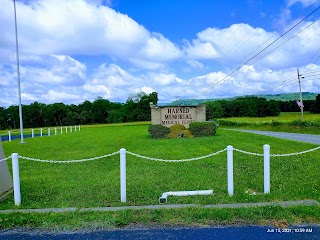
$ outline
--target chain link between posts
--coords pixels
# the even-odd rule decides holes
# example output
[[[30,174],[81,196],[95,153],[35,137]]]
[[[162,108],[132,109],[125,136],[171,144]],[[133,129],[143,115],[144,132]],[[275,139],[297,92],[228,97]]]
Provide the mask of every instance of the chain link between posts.
[[[77,160],[45,160],[33,158],[22,156],[19,155],[19,158],[31,161],[47,163],[76,163],[90,161],[98,160],[104,158],[110,157],[116,155],[120,153],[120,151],[116,151],[116,152],[96,157]],[[125,152],[129,154],[136,157],[153,161],[166,162],[184,162],[195,161],[203,159],[217,155],[225,151],[227,151],[227,149],[226,148],[219,151],[203,156],[193,158],[183,159],[174,160],[166,159],[154,158],[145,156],[128,151]],[[320,145],[318,147],[311,149],[299,152],[284,154],[270,154],[270,157],[283,157],[299,155],[307,153],[318,150],[320,149]],[[250,155],[259,156],[264,156],[264,154],[250,152],[234,148],[232,150],[242,153]],[[2,159],[0,159],[0,163],[12,158],[10,155],[9,157]]]
[[[294,156],[303,154],[318,150],[320,149],[320,146],[317,147],[312,149],[311,149],[299,152],[284,154],[270,154],[270,157],[281,157]],[[239,152],[250,155],[260,156],[264,156],[264,154],[255,153],[242,150],[234,148],[233,150]]]
[[[182,162],[195,161],[210,157],[216,155],[217,155],[225,151],[226,151],[226,147],[225,149],[203,156],[199,157],[186,159],[174,160],[163,159],[157,158],[153,158],[145,156],[128,151],[126,151],[127,153],[136,157],[137,157],[149,160],[163,162]]]
[[[291,156],[299,155],[310,152],[315,151],[320,149],[320,146],[317,147],[312,149],[311,149],[299,152],[284,154],[270,154],[270,156],[275,157]]]
[[[255,153],[242,150],[234,148],[233,149],[233,150],[239,152],[250,155],[260,156],[264,156],[264,154]]]
[[[11,159],[11,156],[8,157],[3,159],[0,159],[0,163],[8,160]]]
[[[121,152],[117,151],[116,152],[109,154],[97,157],[83,159],[77,160],[47,160],[37,159],[28,157],[20,156],[19,154],[19,158],[31,161],[47,163],[63,163],[61,164],[68,163],[77,163],[81,162],[92,161],[104,158],[110,157],[114,155],[116,155],[120,153]]]

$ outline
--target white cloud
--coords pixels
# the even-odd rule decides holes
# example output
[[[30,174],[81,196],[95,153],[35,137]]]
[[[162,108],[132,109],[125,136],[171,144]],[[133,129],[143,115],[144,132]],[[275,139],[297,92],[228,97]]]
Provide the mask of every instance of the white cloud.
[[[287,76],[296,77],[296,68],[306,71],[306,66],[315,60],[314,56],[319,51],[320,34],[318,21],[300,34],[263,58],[260,58],[295,34],[293,33],[286,35],[252,61],[245,62],[281,35],[281,33],[266,31],[265,29],[241,23],[237,23],[222,29],[211,26],[196,34],[195,39],[182,39],[180,44],[174,43],[160,33],[151,32],[128,16],[105,6],[106,2],[98,0],[33,0],[25,4],[21,1],[17,1],[18,23],[20,46],[22,98],[24,105],[36,101],[48,103],[56,102],[77,103],[87,100],[93,101],[98,95],[110,100],[124,102],[130,94],[142,91],[149,93],[155,91],[159,93],[160,101],[169,102],[177,96],[184,98],[205,98],[228,97],[245,94],[281,92],[298,92],[296,84],[286,84]],[[0,41],[0,88],[2,95],[0,99],[0,106],[6,106],[17,103],[17,85],[13,12],[13,2],[9,0],[0,0],[0,27],[2,34]],[[303,91],[320,91],[319,80],[304,79]],[[295,33],[307,26],[312,22],[305,22],[295,29]],[[283,23],[290,19],[291,8],[287,8],[287,15],[283,19]],[[288,1],[288,6],[293,4],[298,1]],[[307,0],[301,3],[307,5]],[[107,6],[113,6],[110,1]],[[240,69],[229,76],[236,69]],[[315,63],[314,68],[318,67]]]
[[[161,86],[162,85],[170,85],[178,83],[182,81],[181,79],[177,78],[178,77],[174,74],[155,73],[151,73],[149,76],[151,80],[152,81],[153,81]]]
[[[180,50],[171,42],[161,34],[150,32],[127,15],[115,11],[107,6],[92,4],[92,1],[87,2],[83,0],[50,0],[42,1],[33,1],[31,5],[26,5],[21,2],[17,2],[17,9],[20,50],[22,56],[27,54],[36,55],[49,55],[53,54],[66,55],[80,54],[87,55],[105,55],[121,59],[125,61],[132,59],[136,59],[140,61],[151,61],[153,64],[158,62],[162,64],[166,62],[180,57]],[[4,51],[8,48],[14,49],[14,38],[13,5],[11,0],[0,0],[0,27],[4,35],[0,41],[0,52]]]
[[[86,72],[86,67],[85,65],[70,57],[61,55],[51,55],[53,56],[42,57],[41,62],[37,62],[37,66],[31,66],[25,65],[21,67],[21,78],[26,82],[31,83],[29,84],[36,83],[44,84],[47,86],[59,86],[62,84],[65,86],[76,86],[81,85],[84,83]]]
[[[48,90],[50,91],[45,95],[45,98],[49,100],[51,102],[55,102],[60,101],[64,102],[65,101],[76,100],[80,100],[81,98],[79,95],[75,94],[74,94],[52,90]]]
[[[111,92],[106,86],[102,85],[97,85],[87,84],[83,86],[83,89],[84,91],[94,95],[104,97],[102,98],[110,99],[112,96]]]
[[[185,51],[186,51],[187,57],[191,58],[192,59],[213,59],[217,58],[219,54],[218,53],[212,45],[211,43],[207,42],[204,43],[199,41],[200,40],[194,40],[192,46],[189,42],[188,45],[188,46]]]
[[[309,6],[315,2],[314,0],[287,0],[287,3],[289,7],[290,7],[296,3],[300,3],[305,7]]]
[[[175,59],[180,57],[181,55],[180,50],[171,42],[167,39],[161,34],[152,34],[154,35],[147,39],[147,43],[145,47],[143,47],[141,51],[141,55],[149,58],[153,60],[165,61]]]
[[[109,64],[111,65],[107,66],[104,64],[100,66],[99,66],[97,70],[95,72],[93,76],[93,79],[92,84],[103,84],[105,85],[119,87],[127,85],[132,81],[136,81],[135,77],[128,73],[118,66],[114,64]]]

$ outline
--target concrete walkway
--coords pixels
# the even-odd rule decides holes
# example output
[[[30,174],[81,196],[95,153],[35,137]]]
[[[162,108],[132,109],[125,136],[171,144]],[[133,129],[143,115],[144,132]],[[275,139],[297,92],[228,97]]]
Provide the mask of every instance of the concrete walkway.
[[[142,210],[153,209],[151,210],[160,209],[170,209],[187,208],[212,209],[228,209],[258,207],[280,206],[281,207],[304,206],[320,206],[319,202],[315,200],[302,200],[298,201],[291,201],[269,202],[247,203],[223,204],[212,204],[208,205],[200,206],[196,204],[169,204],[157,205],[135,206],[131,206],[109,207],[83,208],[78,209],[74,207],[72,208],[58,208],[36,209],[20,209],[0,210],[0,214],[21,213],[47,213],[52,212],[56,213],[69,212],[92,212],[90,211],[99,212],[121,211],[126,210]]]
[[[264,131],[252,130],[232,129],[223,128],[226,130],[229,130],[236,131],[252,133],[257,134],[274,137],[291,140],[309,143],[315,144],[319,144],[320,146],[320,135],[304,134],[293,133],[277,132]]]

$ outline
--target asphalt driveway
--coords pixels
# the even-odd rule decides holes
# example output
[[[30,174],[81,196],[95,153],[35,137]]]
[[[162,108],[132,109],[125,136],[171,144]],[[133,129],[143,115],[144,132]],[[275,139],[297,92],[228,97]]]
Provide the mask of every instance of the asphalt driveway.
[[[293,133],[277,132],[264,131],[252,130],[231,129],[230,129],[226,129],[228,130],[239,131],[243,132],[247,132],[257,134],[285,139],[309,143],[318,144],[320,145],[320,135],[304,134]]]

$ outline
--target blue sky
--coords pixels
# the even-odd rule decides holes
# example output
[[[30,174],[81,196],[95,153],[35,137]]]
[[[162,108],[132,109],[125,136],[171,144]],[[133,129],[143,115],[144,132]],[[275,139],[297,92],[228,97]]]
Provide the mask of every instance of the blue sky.
[[[77,104],[87,100],[93,101],[98,96],[114,101],[125,102],[129,95],[142,91],[149,93],[153,91],[158,92],[160,102],[170,102],[178,98],[221,98],[253,94],[266,94],[295,92],[299,90],[297,80],[297,67],[305,77],[302,82],[302,90],[312,92],[320,93],[319,67],[320,45],[319,19],[320,15],[320,1],[310,0],[282,0],[276,1],[242,0],[213,1],[205,0],[39,0],[17,0],[18,25],[21,71],[22,103],[29,104],[36,101],[46,103],[63,102],[67,104]],[[0,27],[3,36],[0,40],[0,89],[2,94],[0,105],[5,107],[18,103],[13,6],[12,0],[0,0]]]

